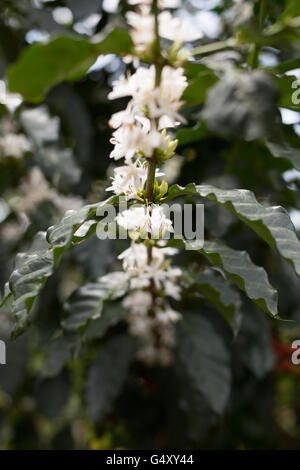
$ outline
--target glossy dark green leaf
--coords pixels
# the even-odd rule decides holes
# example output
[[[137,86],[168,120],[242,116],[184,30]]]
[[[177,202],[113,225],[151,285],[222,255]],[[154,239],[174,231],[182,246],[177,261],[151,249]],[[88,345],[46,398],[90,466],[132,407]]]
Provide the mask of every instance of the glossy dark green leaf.
[[[297,237],[295,230],[289,215],[285,209],[280,206],[265,207],[259,203],[252,192],[247,190],[222,190],[210,185],[201,185],[196,188],[200,195],[208,198],[218,203],[235,215],[253,230],[269,244],[272,248],[276,248],[283,258],[287,260],[294,268],[297,274],[300,275],[300,242]]]
[[[28,253],[19,254],[16,259],[16,266],[9,279],[9,290],[2,301],[3,305],[9,298],[13,298],[13,304],[12,309],[15,316],[16,322],[12,335],[14,339],[22,333],[23,333],[29,324],[29,314],[32,308],[33,303],[43,287],[46,281],[58,266],[62,253],[71,246],[72,241],[78,243],[86,239],[95,232],[97,221],[91,218],[95,216],[99,208],[105,209],[106,205],[117,203],[118,198],[113,197],[104,202],[91,205],[85,206],[77,211],[68,211],[63,218],[62,221],[48,230],[47,237],[45,232],[40,232],[35,238],[32,246]],[[82,225],[89,222],[89,227],[83,230]],[[78,232],[76,236],[74,235],[76,231]],[[77,231],[80,227],[81,231]]]
[[[184,272],[184,280],[189,287],[194,287],[196,291],[198,291],[215,306],[232,329],[235,335],[237,334],[240,328],[242,319],[241,306],[241,300],[238,292],[231,287],[229,283],[220,276],[217,276],[212,273],[197,274],[188,272]]]
[[[11,275],[9,280],[9,284],[13,297],[13,310],[15,318],[15,325],[12,334],[13,339],[22,334],[28,325],[29,319],[28,315],[35,299],[44,285],[47,279],[53,272],[55,263],[53,250],[49,246],[46,241],[45,232],[40,232],[35,239],[31,250],[27,253],[22,253],[17,256],[15,269]]]
[[[122,306],[120,302],[112,302],[106,301],[103,306],[103,310],[100,316],[94,320],[88,322],[85,328],[84,332],[82,336],[84,340],[90,340],[102,338],[108,330],[112,327],[116,325],[128,315],[128,311],[124,308]]]
[[[199,395],[204,397],[213,411],[217,414],[221,414],[226,408],[230,394],[231,384],[231,373],[229,365],[230,357],[227,349],[221,336],[217,334],[212,324],[205,318],[196,312],[185,312],[183,321],[178,325],[177,354],[178,361],[175,366],[182,368],[186,375],[186,380],[189,384]]]
[[[267,141],[266,144],[267,147],[273,156],[277,158],[284,158],[288,159],[297,170],[300,171],[300,148],[296,148],[292,147],[285,141],[279,142],[275,142]]]
[[[65,248],[69,246],[72,241],[79,242],[85,239],[93,233],[95,232],[97,221],[93,219],[95,218],[99,209],[105,210],[105,207],[109,205],[116,205],[119,199],[117,196],[113,196],[105,201],[100,203],[88,205],[83,207],[78,210],[71,210],[66,212],[66,213],[60,222],[54,226],[50,227],[47,232],[47,239],[50,245],[56,248]],[[82,227],[87,221],[88,225],[84,227]],[[83,229],[78,231],[81,228]],[[77,231],[77,235],[75,235]]]
[[[76,339],[75,335],[61,335],[50,342],[47,360],[42,371],[41,376],[44,377],[54,377],[59,374],[67,362],[71,359],[73,351],[76,345]]]
[[[264,315],[260,315],[260,313],[252,304],[245,307],[246,311],[244,317],[242,327],[238,336],[233,346],[233,354],[238,355],[237,360],[243,363],[246,369],[250,371],[259,379],[261,379],[273,369],[275,361],[274,352],[272,346],[272,325]]]
[[[190,183],[184,187],[177,184],[175,184],[169,187],[167,196],[163,199],[163,202],[166,202],[175,198],[187,195],[195,196],[199,196],[199,194],[197,190],[197,186],[193,183]]]
[[[280,206],[265,207],[256,200],[255,196],[251,191],[239,189],[227,190],[220,189],[210,185],[196,185],[191,183],[185,187],[174,185],[169,188],[168,194],[164,201],[170,200],[176,197],[187,195],[191,195],[204,197],[216,202],[236,216],[247,225],[269,244],[273,248],[277,249],[281,256],[289,262],[294,268],[297,274],[300,275],[300,242],[297,237],[296,232],[289,215],[287,211]]]
[[[239,288],[245,292],[250,299],[271,316],[276,318],[278,317],[277,298],[277,292],[270,284],[266,271],[252,262],[248,253],[245,251],[234,250],[223,243],[219,241],[206,241],[203,248],[199,250],[210,262],[214,266],[221,268],[225,273]]]
[[[101,422],[107,412],[111,410],[114,401],[120,393],[126,378],[132,357],[132,339],[129,335],[124,333],[110,338],[101,346],[99,353],[89,370],[86,386],[86,399],[88,415],[94,421]]]
[[[26,363],[28,359],[29,351],[27,334],[25,335],[13,343],[10,340],[10,333],[12,325],[11,321],[3,314],[1,315],[0,330],[0,339],[5,342],[6,348],[6,365],[0,364],[0,392],[4,391],[7,394],[12,398],[17,393],[18,389],[25,377],[26,371]]]
[[[98,279],[96,282],[87,284],[76,291],[66,303],[65,308],[67,315],[65,319],[63,320],[62,325],[65,330],[72,331],[76,330],[80,327],[83,327],[87,324],[88,320],[95,320],[101,317],[104,302],[108,300],[113,300],[123,296],[128,289],[129,283],[128,275],[124,272],[113,272]]]
[[[37,405],[38,410],[46,416],[51,419],[53,419],[60,415],[69,398],[71,390],[71,383],[70,378],[68,372],[65,370],[59,374],[54,377],[49,377],[41,379],[37,384],[35,392],[35,397]]]

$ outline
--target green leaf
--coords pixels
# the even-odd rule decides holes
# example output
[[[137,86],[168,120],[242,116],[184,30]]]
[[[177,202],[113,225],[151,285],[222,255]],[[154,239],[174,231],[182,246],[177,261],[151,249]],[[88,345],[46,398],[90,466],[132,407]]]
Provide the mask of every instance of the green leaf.
[[[164,202],[166,202],[175,198],[187,195],[195,196],[199,196],[199,194],[197,190],[197,186],[193,183],[189,183],[187,186],[183,187],[177,184],[170,186],[166,197],[161,200]]]
[[[54,377],[50,377],[44,378],[38,382],[35,391],[35,398],[38,410],[50,419],[53,419],[60,415],[69,398],[71,391],[71,383],[70,378],[68,371],[64,370],[58,375]]]
[[[10,340],[11,323],[5,315],[1,315],[0,330],[0,339],[6,343],[6,359],[7,365],[0,365],[0,392],[4,391],[7,394],[12,398],[14,397],[25,378],[27,361],[29,354],[28,339],[27,334],[13,343]]]
[[[55,38],[46,44],[42,44],[36,43],[29,47],[22,53],[20,57],[8,70],[7,78],[10,91],[22,94],[25,100],[32,102],[37,103],[43,100],[47,92],[55,85],[66,80],[71,81],[76,80],[84,76],[100,54],[127,54],[132,50],[133,44],[129,34],[126,30],[115,28],[100,43],[92,43],[84,39],[80,39],[68,36],[60,36]]]
[[[269,66],[265,67],[265,70],[268,71],[273,71],[271,72],[282,74],[288,71],[293,70],[300,68],[300,60],[298,57],[297,59],[293,59],[286,61],[282,62],[275,66]]]
[[[0,303],[0,308],[7,302],[10,297],[11,299],[12,293],[10,289],[8,281],[5,285],[3,298],[2,299]]]
[[[60,222],[47,230],[47,239],[50,245],[56,248],[68,248],[72,242],[77,243],[82,241],[87,238],[93,233],[95,232],[97,221],[92,219],[96,216],[99,209],[105,210],[106,206],[118,204],[119,196],[112,196],[112,197],[103,202],[98,203],[85,206],[77,210],[73,210],[67,211]],[[88,222],[88,226],[82,227],[84,223]],[[82,228],[82,230],[77,231]]]
[[[71,358],[76,345],[77,338],[73,335],[61,335],[50,342],[47,360],[42,372],[41,376],[45,378],[46,377],[54,377],[60,373],[65,365]]]
[[[277,77],[276,75],[275,79],[277,87],[280,93],[280,96],[278,104],[281,107],[290,109],[296,111],[300,111],[300,104],[293,103],[293,99],[294,93],[298,88],[293,88],[292,84],[298,80],[295,76],[286,76]]]
[[[191,128],[183,128],[178,131],[176,137],[179,141],[179,146],[184,145],[192,143],[202,139],[207,136],[208,133],[206,125],[202,122],[199,122],[195,127]]]
[[[174,198],[186,195],[201,196],[218,203],[224,208],[236,216],[247,225],[269,244],[272,248],[276,248],[283,258],[287,260],[294,268],[297,274],[300,275],[300,242],[297,237],[296,232],[289,215],[287,211],[280,206],[265,207],[256,200],[255,196],[251,191],[241,189],[225,190],[217,188],[211,185],[196,185],[191,183],[184,187],[174,185],[170,187],[167,197],[163,199],[163,203]]]
[[[260,315],[260,312],[252,305],[244,306],[246,309],[241,330],[238,337],[233,345],[233,353],[239,362],[242,362],[247,369],[259,379],[261,379],[273,369],[275,360],[272,344],[272,325],[264,315]]]
[[[288,0],[286,3],[287,6],[283,13],[282,13],[278,19],[278,22],[283,22],[288,24],[289,20],[290,19],[295,17],[300,16],[300,5],[298,0]]]
[[[252,262],[247,252],[232,249],[220,241],[206,241],[203,248],[199,250],[209,261],[212,265],[221,268],[230,279],[242,290],[246,293],[249,298],[272,317],[278,318],[277,299],[277,291],[270,285],[266,271]]]
[[[266,145],[268,149],[274,157],[279,158],[284,158],[288,159],[297,170],[300,171],[300,148],[296,148],[292,147],[286,142],[285,141],[279,142],[274,142],[268,141],[267,140]]]
[[[133,348],[132,347],[132,338],[127,334],[123,333],[109,338],[101,347],[99,353],[94,362],[89,369],[86,387],[86,398],[88,415],[94,421],[100,422],[104,417],[106,413],[110,411],[114,401],[120,393],[127,376],[128,371],[132,357]]]
[[[114,326],[120,322],[129,312],[121,306],[120,302],[112,303],[114,302],[105,302],[104,305],[103,310],[99,318],[88,322],[83,335],[83,340],[90,340],[102,338],[104,336],[108,329]]]
[[[238,292],[231,287],[228,282],[221,277],[209,273],[197,274],[188,272],[184,272],[184,281],[186,281],[188,285],[194,287],[206,298],[212,303],[221,314],[232,329],[235,337],[241,327],[242,315],[240,311],[241,304],[241,300]]]
[[[269,244],[272,248],[276,248],[284,259],[286,259],[294,268],[297,274],[300,275],[300,242],[297,237],[294,227],[286,210],[280,206],[265,207],[258,203],[252,191],[235,189],[233,190],[225,190],[216,188],[210,185],[199,185],[197,189],[198,194],[218,203],[227,210],[231,212],[247,225]]]
[[[189,64],[186,69],[189,80],[190,79],[188,87],[185,90],[182,97],[186,104],[186,106],[193,106],[198,105],[204,103],[206,96],[207,90],[211,87],[217,82],[217,78],[213,72],[213,71],[204,65]]]
[[[224,411],[228,402],[231,386],[230,357],[222,338],[215,330],[212,324],[198,313],[192,313],[188,312],[184,314],[184,320],[179,323],[178,328],[178,335],[176,352],[178,360],[175,366],[186,373],[186,383],[199,395],[204,397],[214,412],[221,415]]]
[[[13,296],[13,302],[12,309],[16,319],[16,323],[12,333],[13,339],[22,334],[29,325],[29,319],[28,315],[31,311],[34,300],[38,296],[46,281],[58,266],[62,253],[70,247],[72,243],[79,243],[86,239],[95,232],[97,221],[92,219],[97,213],[98,209],[105,209],[106,205],[118,203],[119,197],[113,197],[103,202],[91,205],[85,206],[77,211],[68,211],[62,219],[62,221],[48,230],[47,237],[45,232],[38,233],[29,252],[20,254],[16,257],[16,266],[9,280],[9,286],[11,293],[8,290],[1,304]],[[89,224],[88,230],[82,226],[87,223]]]
[[[27,253],[18,254],[16,260],[16,267],[9,279],[9,284],[14,301],[13,304],[13,311],[16,322],[12,332],[12,339],[16,339],[27,327],[29,323],[28,313],[30,312],[33,303],[35,299],[44,285],[48,277],[53,273],[54,265],[54,256],[53,251],[46,242],[46,236],[45,232],[41,232],[36,235],[30,251]]]
[[[88,320],[97,320],[101,315],[103,307],[103,303],[108,300],[114,300],[125,295],[129,286],[129,280],[128,275],[124,272],[113,272],[100,278],[96,282],[87,284],[76,291],[66,303],[65,308],[67,315],[62,324],[63,328],[68,331],[76,331],[79,327],[83,327],[87,324]]]

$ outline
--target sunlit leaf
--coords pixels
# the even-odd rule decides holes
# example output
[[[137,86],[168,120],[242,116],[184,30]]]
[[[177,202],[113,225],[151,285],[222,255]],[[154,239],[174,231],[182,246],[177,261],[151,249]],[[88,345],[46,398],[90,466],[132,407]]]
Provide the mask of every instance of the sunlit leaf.
[[[75,37],[65,36],[60,36],[53,39],[48,44],[42,44],[36,43],[29,47],[23,52],[18,60],[8,69],[7,76],[10,91],[20,93],[26,101],[37,103],[43,100],[46,94],[52,87],[61,82],[77,80],[85,75],[100,54],[118,54],[123,55],[131,52],[133,44],[129,34],[126,30],[116,28],[99,43],[92,43],[85,39],[79,39]]]

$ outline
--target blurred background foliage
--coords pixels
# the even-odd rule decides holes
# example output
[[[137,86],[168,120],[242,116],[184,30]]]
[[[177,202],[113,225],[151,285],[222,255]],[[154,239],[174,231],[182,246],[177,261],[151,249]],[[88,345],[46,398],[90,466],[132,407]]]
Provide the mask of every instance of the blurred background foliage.
[[[206,201],[205,209],[206,227],[213,236],[221,237],[236,249],[247,249],[255,263],[265,266],[272,284],[280,291],[280,316],[295,322],[287,323],[272,320],[243,297],[243,320],[239,335],[234,339],[226,322],[203,297],[183,299],[182,309],[190,312],[194,332],[199,335],[192,353],[184,337],[174,366],[165,369],[145,367],[138,363],[127,364],[127,354],[131,347],[121,324],[108,331],[94,326],[85,333],[91,342],[81,344],[71,361],[66,344],[56,334],[64,317],[64,303],[71,293],[87,282],[119,267],[116,258],[122,242],[99,241],[96,236],[66,253],[60,267],[48,281],[34,310],[34,321],[30,329],[13,344],[8,340],[12,322],[8,306],[1,312],[0,339],[7,341],[7,366],[0,366],[0,449],[111,449],[168,448],[209,449],[300,449],[300,368],[291,364],[291,342],[300,337],[299,281],[292,269],[254,233],[223,210]],[[58,221],[66,210],[105,199],[108,178],[112,173],[108,120],[111,114],[124,107],[124,101],[110,102],[106,98],[113,82],[127,67],[117,55],[100,55],[85,77],[73,82],[65,82],[52,88],[42,103],[33,105],[6,91],[6,70],[30,44],[47,42],[52,35],[92,37],[108,26],[124,26],[125,2],[114,0],[0,0],[0,250],[2,291],[12,269],[15,255],[29,247],[34,235]],[[255,44],[250,61],[259,61],[259,67],[279,72],[277,83],[261,83],[260,75],[236,81],[229,64],[240,66],[248,60],[250,50],[227,51],[207,59],[207,65],[217,72],[215,78],[208,74],[194,79],[194,88],[186,98],[190,106],[184,111],[189,124],[178,132],[180,143],[177,155],[164,166],[168,183],[208,182],[222,188],[242,188],[252,190],[260,202],[286,207],[296,228],[300,230],[299,194],[300,178],[300,107],[293,104],[291,84],[299,76],[299,1],[267,0],[267,24],[277,32],[269,41],[262,41],[258,27],[259,2],[243,0],[191,0],[173,2],[175,12],[203,31],[203,38],[193,45],[200,46],[236,35]],[[228,385],[228,401],[225,414],[219,416],[197,389],[197,380],[201,380],[202,359],[212,343],[216,347]],[[178,257],[181,264],[196,268],[205,261],[191,252],[184,252]],[[18,77],[19,81],[38,83],[33,62],[32,72]],[[116,375],[110,384],[111,371],[121,362],[127,373]],[[288,73],[280,66],[288,61],[296,63]],[[194,382],[188,379],[191,369],[196,377]],[[115,309],[113,301],[105,309]],[[70,335],[70,346],[75,339]]]

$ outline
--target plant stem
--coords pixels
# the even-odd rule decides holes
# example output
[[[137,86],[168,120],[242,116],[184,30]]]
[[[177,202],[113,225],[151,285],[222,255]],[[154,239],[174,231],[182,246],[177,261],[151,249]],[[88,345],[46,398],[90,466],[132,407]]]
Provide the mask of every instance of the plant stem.
[[[152,11],[154,16],[155,26],[155,37],[153,49],[155,69],[155,86],[158,87],[160,83],[161,74],[162,70],[161,59],[161,53],[159,31],[159,21],[158,14],[159,16],[158,0],[153,0]],[[155,180],[155,176],[157,161],[156,163],[155,152],[152,157],[148,159],[148,169],[146,187],[146,198],[149,205],[149,210],[151,215],[151,205],[153,201],[153,191]],[[154,312],[155,302],[155,297],[156,297],[154,280],[151,279],[149,288],[152,298],[152,313]],[[147,252],[148,264],[150,265],[152,261],[152,246],[147,246]]]
[[[191,52],[192,56],[198,55],[205,56],[213,53],[222,51],[233,48],[237,46],[237,42],[234,38],[230,38],[225,40],[211,43],[196,47]]]
[[[147,175],[146,192],[146,198],[149,204],[153,202],[153,190],[155,179],[156,161],[154,156],[153,158],[148,160],[148,171]]]
[[[248,62],[248,63],[252,70],[258,67],[259,57],[259,55],[261,51],[261,45],[254,43],[252,46],[249,57]],[[258,27],[260,32],[262,31],[266,14],[266,0],[260,0],[259,14],[258,17]]]
[[[148,204],[152,205],[151,204],[153,200],[153,190],[155,178],[156,165],[156,161],[154,157],[153,159],[149,161],[148,166],[148,171],[146,187],[146,198],[148,202]],[[148,246],[147,250],[148,260],[148,264],[150,264],[152,260],[152,247]],[[149,210],[151,213],[151,207],[150,205]]]
[[[159,26],[159,15],[158,0],[153,0],[153,4],[152,9],[154,17],[155,25],[155,37],[153,51],[155,67],[156,76],[155,77],[155,87],[159,86],[160,82],[162,68],[161,63],[161,49],[160,45]]]

